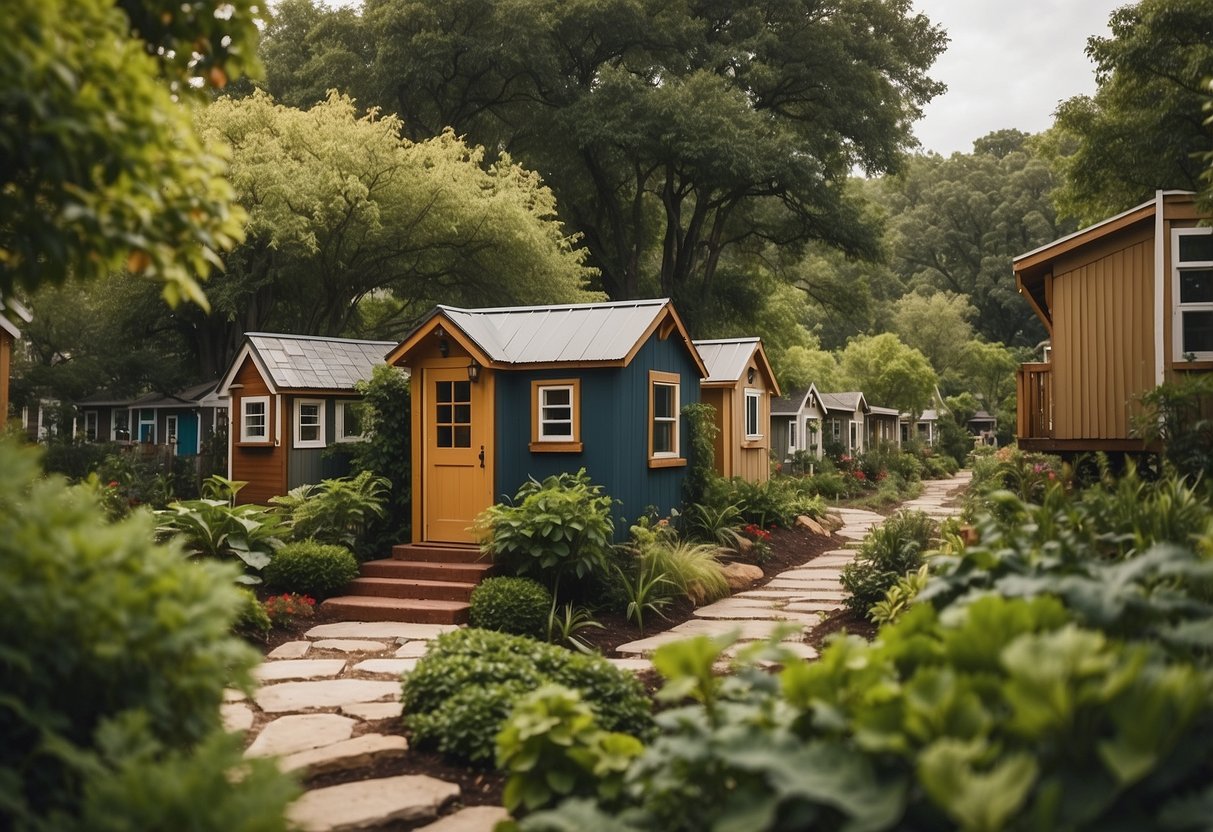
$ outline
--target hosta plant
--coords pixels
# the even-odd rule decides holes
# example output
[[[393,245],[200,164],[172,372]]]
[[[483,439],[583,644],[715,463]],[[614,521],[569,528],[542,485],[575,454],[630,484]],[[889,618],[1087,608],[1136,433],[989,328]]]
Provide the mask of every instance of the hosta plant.
[[[281,519],[274,513],[262,507],[250,504],[232,506],[226,500],[199,499],[171,503],[166,509],[156,512],[158,536],[162,539],[176,537],[191,556],[236,561],[244,566],[244,574],[236,578],[238,583],[255,584],[262,582],[259,573],[270,561],[272,552],[280,545],[287,530]]]

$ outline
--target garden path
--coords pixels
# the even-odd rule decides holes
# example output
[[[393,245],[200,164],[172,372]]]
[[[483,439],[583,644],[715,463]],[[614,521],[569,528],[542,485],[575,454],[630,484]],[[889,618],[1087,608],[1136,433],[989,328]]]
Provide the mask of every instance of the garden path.
[[[393,730],[401,712],[399,678],[423,656],[430,640],[456,626],[389,622],[341,622],[318,625],[307,631],[303,640],[288,642],[274,649],[256,673],[261,686],[251,698],[230,690],[222,712],[229,730],[248,733],[248,756],[277,756],[283,769],[304,771],[310,780],[343,771],[370,771],[408,755],[408,741]],[[777,627],[789,625],[788,646],[808,659],[817,656],[808,639],[826,615],[840,608],[844,594],[839,581],[842,567],[851,561],[865,535],[885,518],[873,512],[841,507],[842,527],[838,532],[848,544],[780,574],[763,586],[697,609],[696,618],[617,649],[628,657],[610,661],[631,671],[651,668],[646,656],[663,643],[698,634],[717,634],[739,629],[742,642],[765,639]],[[289,810],[290,819],[302,830],[356,830],[405,825],[429,832],[488,832],[506,813],[499,807],[475,806],[449,811],[460,797],[460,785],[431,776],[411,774],[366,779],[308,790]],[[902,505],[944,519],[960,511],[948,496],[969,483],[968,471],[950,479],[924,482],[921,496]]]

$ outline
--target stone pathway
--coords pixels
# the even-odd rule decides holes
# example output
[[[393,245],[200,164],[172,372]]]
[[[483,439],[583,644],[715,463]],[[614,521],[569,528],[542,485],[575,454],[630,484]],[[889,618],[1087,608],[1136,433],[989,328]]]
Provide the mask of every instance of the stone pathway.
[[[221,711],[228,730],[248,732],[248,756],[275,756],[283,769],[314,777],[338,771],[367,769],[379,762],[398,759],[409,752],[406,739],[390,731],[401,714],[399,678],[425,653],[430,640],[456,626],[389,622],[339,622],[312,627],[302,640],[285,643],[273,650],[256,672],[260,686],[251,699],[230,690]],[[696,610],[695,619],[617,648],[626,658],[610,660],[621,668],[638,671],[651,668],[647,656],[660,645],[687,636],[740,630],[742,641],[765,640],[776,627],[790,627],[785,639],[789,648],[808,659],[817,653],[805,640],[827,614],[840,608],[844,594],[839,581],[842,567],[853,559],[860,540],[885,518],[869,510],[834,509],[844,522],[838,534],[849,541],[844,548],[828,552],[805,565],[783,572],[760,588],[743,592]],[[449,811],[459,798],[459,786],[429,776],[401,775],[351,782],[307,791],[289,810],[290,821],[308,832],[408,827],[426,832],[489,832],[506,813],[499,807],[470,807]],[[968,484],[967,471],[952,479],[925,482],[922,495],[902,507],[921,510],[941,519],[956,513],[946,494]]]

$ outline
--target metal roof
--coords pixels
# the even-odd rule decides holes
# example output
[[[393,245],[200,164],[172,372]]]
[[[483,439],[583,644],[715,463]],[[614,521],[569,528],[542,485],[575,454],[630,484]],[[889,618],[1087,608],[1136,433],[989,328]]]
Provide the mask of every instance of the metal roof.
[[[22,335],[18,326],[19,321],[27,323],[32,320],[31,313],[19,302],[12,298],[6,300],[0,295],[0,328],[7,332],[15,339],[19,339]]]
[[[735,382],[742,377],[751,358],[760,341],[757,337],[705,340],[695,340],[694,344],[708,369],[708,377],[703,379],[703,383],[727,382]]]
[[[669,303],[668,298],[620,302],[547,306],[464,309],[440,305],[438,309],[443,313],[484,351],[492,361],[511,364],[624,360]]]
[[[901,412],[896,408],[890,408],[871,405],[868,407],[870,415],[879,415],[899,417]]]
[[[369,378],[374,367],[384,363],[384,354],[396,342],[360,340],[266,333],[246,333],[246,339],[259,367],[269,376],[266,380],[274,389],[353,390],[356,383]]]
[[[824,408],[828,410],[833,410],[854,412],[860,408],[861,402],[866,405],[862,392],[853,391],[840,393],[829,393],[819,392],[819,398]]]

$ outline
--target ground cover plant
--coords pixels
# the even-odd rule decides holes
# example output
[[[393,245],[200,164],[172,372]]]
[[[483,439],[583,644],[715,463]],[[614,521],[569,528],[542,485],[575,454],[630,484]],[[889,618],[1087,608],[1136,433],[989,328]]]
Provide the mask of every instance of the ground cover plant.
[[[914,573],[923,565],[924,559],[939,531],[938,524],[923,512],[902,511],[895,514],[871,531],[863,541],[856,559],[843,568],[840,582],[848,594],[843,603],[852,611],[866,616],[874,605],[885,598],[886,593],[908,574]]]

